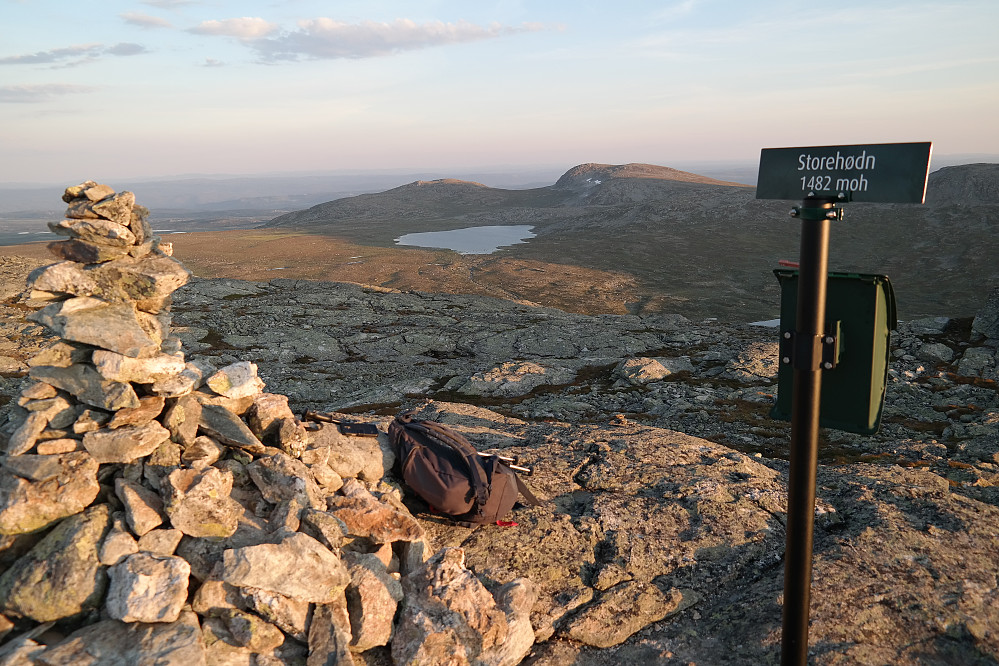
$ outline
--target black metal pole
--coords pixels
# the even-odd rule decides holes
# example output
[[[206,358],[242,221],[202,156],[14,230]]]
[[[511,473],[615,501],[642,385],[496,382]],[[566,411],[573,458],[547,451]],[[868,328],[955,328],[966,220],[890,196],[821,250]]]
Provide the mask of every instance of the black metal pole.
[[[807,662],[810,593],[813,541],[813,529],[821,387],[821,337],[824,332],[830,216],[836,216],[832,203],[827,200],[805,199],[800,210],[802,222],[796,319],[797,348],[793,384],[791,439],[787,518],[781,664],[785,666],[804,666]]]

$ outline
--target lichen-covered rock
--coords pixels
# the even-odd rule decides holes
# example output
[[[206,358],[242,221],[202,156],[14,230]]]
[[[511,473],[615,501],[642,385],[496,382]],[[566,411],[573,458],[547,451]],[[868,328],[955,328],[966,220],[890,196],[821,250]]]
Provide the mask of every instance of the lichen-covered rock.
[[[497,607],[495,600],[485,587],[464,565],[464,552],[458,548],[444,548],[417,570],[402,580],[405,599],[397,624],[391,650],[394,663],[416,664],[467,663],[482,663],[482,656],[507,640],[509,628],[505,613]]]
[[[125,623],[115,620],[104,620],[78,630],[59,643],[48,648],[37,657],[34,663],[43,666],[64,666],[68,664],[83,666],[133,666],[137,664],[182,664],[186,666],[206,666],[205,649],[198,620],[195,613],[182,611],[180,618],[173,623]]]
[[[342,595],[350,577],[339,557],[314,539],[302,533],[285,534],[278,543],[271,543],[227,550],[224,554],[222,579],[229,584],[241,587],[261,588],[298,600],[321,604],[330,603]]]
[[[240,361],[221,368],[206,380],[206,384],[214,391],[220,395],[233,399],[256,396],[264,389],[264,382],[258,377],[256,364],[245,361]]]
[[[125,622],[173,622],[178,619],[183,606],[187,602],[190,565],[180,557],[154,555],[149,553],[140,552],[129,556],[108,570],[110,580],[106,601],[106,609],[110,617]]]
[[[346,589],[346,597],[351,623],[351,650],[361,652],[376,646],[387,645],[391,640],[394,620],[398,604],[403,598],[402,585],[389,574],[385,566],[376,556],[370,554],[346,552],[344,557],[351,579]]]
[[[164,509],[174,528],[192,537],[229,537],[236,531],[241,507],[231,497],[233,478],[231,473],[212,467],[202,469],[176,469],[169,474],[163,487]]]
[[[675,588],[664,594],[655,584],[630,581],[618,585],[605,592],[598,600],[585,607],[571,620],[565,634],[572,639],[588,645],[604,648],[620,644],[633,634],[677,609],[683,597]]]
[[[26,555],[21,558],[0,577],[0,609],[10,617],[29,618],[37,622],[46,622],[75,616],[98,607],[106,587],[106,574],[98,556],[98,548],[111,525],[110,512],[107,505],[95,505],[82,513],[69,517],[59,524]]]
[[[92,503],[100,490],[97,475],[99,465],[91,455],[85,452],[73,452],[50,456],[38,456],[52,463],[53,474],[39,480],[26,479],[14,473],[5,465],[0,468],[0,535],[24,534],[44,529],[60,519],[79,513]]]

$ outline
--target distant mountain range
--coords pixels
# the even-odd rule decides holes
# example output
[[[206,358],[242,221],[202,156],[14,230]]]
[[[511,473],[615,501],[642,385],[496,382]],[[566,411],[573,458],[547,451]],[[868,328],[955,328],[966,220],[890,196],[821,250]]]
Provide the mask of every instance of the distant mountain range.
[[[772,271],[779,259],[797,259],[801,223],[788,216],[789,203],[755,200],[755,188],[665,167],[645,164],[584,164],[570,169],[551,186],[513,190],[494,188],[474,182],[451,179],[413,182],[387,191],[338,199],[277,217],[264,226],[302,229],[366,244],[390,247],[401,234],[493,225],[532,225],[537,237],[499,252],[504,256],[625,273],[635,277],[650,295],[631,307],[634,312],[671,311],[695,317],[714,316],[730,320],[765,318],[774,314],[779,293]],[[973,316],[999,278],[999,164],[973,164],[942,168],[930,175],[926,205],[846,204],[845,220],[833,224],[830,253],[831,270],[888,274],[894,284],[901,318],[932,315]]]

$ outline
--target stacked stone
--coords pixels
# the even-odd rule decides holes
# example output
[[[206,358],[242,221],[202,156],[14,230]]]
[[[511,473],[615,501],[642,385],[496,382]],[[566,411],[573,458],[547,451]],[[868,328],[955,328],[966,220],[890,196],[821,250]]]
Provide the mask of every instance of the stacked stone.
[[[517,664],[535,640],[528,615],[536,597],[528,580],[517,579],[491,594],[463,565],[460,549],[445,549],[432,558],[422,529],[403,504],[399,489],[382,480],[394,461],[386,438],[345,437],[328,424],[309,430],[293,416],[286,396],[266,393],[253,363],[240,361],[218,370],[203,361],[186,361],[178,339],[170,335],[170,298],[190,274],[152,232],[133,196],[90,181],[66,190],[67,218],[49,228],[70,238],[48,246],[61,261],[30,274],[27,302],[41,308],[29,317],[52,330],[60,339],[29,361],[29,377],[0,433],[0,595],[0,663],[242,663],[348,664],[370,649],[390,650],[396,663],[443,663],[460,654],[466,663]],[[54,624],[72,633],[63,640],[38,638]]]

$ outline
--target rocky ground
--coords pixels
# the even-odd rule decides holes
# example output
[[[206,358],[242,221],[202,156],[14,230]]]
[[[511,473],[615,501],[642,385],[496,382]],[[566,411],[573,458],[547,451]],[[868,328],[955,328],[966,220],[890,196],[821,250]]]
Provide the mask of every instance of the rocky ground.
[[[433,546],[462,546],[468,567],[495,586],[526,575],[539,592],[531,617],[537,643],[526,664],[755,664],[778,663],[788,425],[768,418],[777,386],[775,329],[689,321],[679,316],[582,315],[483,297],[394,291],[345,284],[286,280],[194,280],[175,294],[174,327],[189,358],[204,357],[217,367],[245,359],[257,364],[268,391],[289,396],[293,408],[345,412],[386,426],[389,416],[409,406],[462,430],[480,447],[514,452],[536,471],[527,481],[546,503],[514,512],[515,527],[461,528],[420,513]],[[999,661],[999,402],[995,338],[973,333],[970,320],[929,319],[902,323],[894,338],[883,430],[873,437],[824,430],[821,443],[810,651],[816,664],[990,664]],[[43,344],[43,333],[17,299],[33,260],[1,259],[0,403],[8,403],[21,384],[25,360]]]

